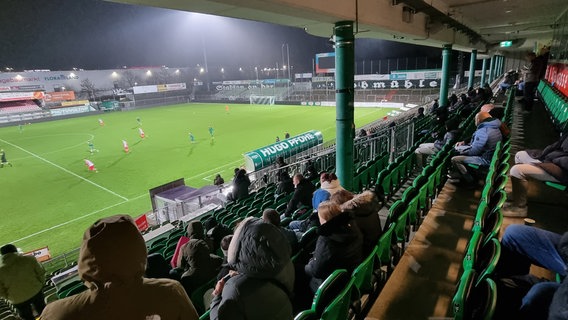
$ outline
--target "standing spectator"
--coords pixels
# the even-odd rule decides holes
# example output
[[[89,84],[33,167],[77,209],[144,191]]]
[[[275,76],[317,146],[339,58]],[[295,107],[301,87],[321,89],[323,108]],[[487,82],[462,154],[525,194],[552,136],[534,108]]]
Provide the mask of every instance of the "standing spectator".
[[[503,207],[503,215],[509,217],[525,217],[527,214],[527,194],[529,179],[540,181],[558,182],[568,184],[568,134],[564,134],[554,143],[548,146],[543,150],[526,150],[517,152],[515,156],[515,164],[510,170],[510,174],[512,186],[512,195],[513,201],[512,206]]]
[[[25,320],[31,320],[35,319],[32,308],[33,307],[38,314],[42,312],[45,307],[44,296],[42,290],[45,279],[45,271],[41,265],[34,256],[26,256],[19,254],[16,247],[12,244],[8,244],[0,247],[0,297],[5,298],[13,304],[21,318]]]
[[[495,319],[509,318],[514,319],[544,319],[557,320],[566,319],[568,312],[568,280],[567,276],[568,260],[568,232],[559,234],[535,227],[518,224],[512,224],[506,228],[501,241],[501,255],[495,273],[497,280],[499,294]],[[539,278],[529,272],[531,265],[537,265],[559,275],[563,279],[562,283]]]
[[[231,269],[228,280],[222,279],[218,281],[214,291],[210,315],[210,320],[241,319],[256,319],[289,320],[293,318],[293,311],[290,296],[293,289],[294,279],[294,268],[290,257],[291,249],[283,233],[275,226],[264,222],[258,218],[248,217],[241,222],[237,228],[230,243],[228,253],[228,263]]]
[[[288,172],[288,168],[286,168],[287,164],[282,156],[278,156],[275,163],[277,169],[278,169],[277,173],[277,177],[280,178],[282,172]]]
[[[285,132],[285,139],[289,139],[290,137],[290,136],[289,132]]]
[[[304,179],[303,175],[298,173],[294,175],[293,180],[294,185],[295,189],[294,193],[288,204],[284,214],[287,218],[297,209],[302,205],[307,206],[311,206],[312,195],[315,190],[315,186],[308,180]]]
[[[497,144],[503,138],[500,129],[501,121],[497,119],[492,118],[488,112],[479,112],[475,117],[475,123],[477,128],[472,137],[470,144],[467,144],[463,141],[456,143],[455,152],[459,154],[451,158],[451,161],[454,171],[450,176],[449,183],[456,183],[465,182],[468,186],[473,187],[474,179],[467,169],[465,164],[474,164],[487,167],[490,163]]]
[[[246,170],[241,169],[237,172],[232,184],[233,186],[232,192],[226,198],[230,201],[235,201],[239,199],[247,197],[249,194],[249,187],[251,183],[249,178],[246,173]]]
[[[84,320],[115,319],[178,319],[197,320],[198,316],[196,310],[179,282],[169,279],[149,279],[143,277],[146,267],[147,252],[145,243],[132,218],[127,215],[115,215],[97,221],[85,231],[78,261],[79,275],[89,289],[86,291],[48,304],[39,318],[43,320],[70,320],[79,319]]]
[[[533,52],[528,52],[525,57],[525,58],[528,63],[528,65],[523,66],[523,70],[524,76],[523,75],[524,84],[523,91],[524,99],[523,97],[524,110],[531,113],[534,102],[535,94],[538,84],[541,70],[542,66],[542,60],[537,58],[536,54]]]

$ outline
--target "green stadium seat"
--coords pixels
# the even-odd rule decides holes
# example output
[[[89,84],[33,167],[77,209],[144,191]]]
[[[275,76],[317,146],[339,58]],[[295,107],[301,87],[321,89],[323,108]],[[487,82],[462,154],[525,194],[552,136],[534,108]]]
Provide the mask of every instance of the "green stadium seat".
[[[203,314],[209,307],[210,306],[204,304],[204,294],[210,289],[214,288],[217,281],[216,278],[212,278],[212,279],[195,289],[191,292],[190,298],[198,314]]]
[[[452,307],[455,320],[491,320],[495,311],[497,300],[497,287],[494,281],[490,278],[485,278],[476,285],[477,279],[477,273],[474,269],[470,269],[464,271],[458,283],[456,291],[452,300]]]
[[[352,284],[351,279],[351,275],[344,269],[339,269],[334,271],[331,275],[329,275],[319,287],[315,294],[311,308],[315,313],[318,318],[323,319],[324,312],[328,311],[326,315],[329,315],[328,307],[334,303],[339,297],[344,298],[344,292],[347,288],[351,289]],[[347,298],[346,304],[348,310],[351,300]],[[343,315],[343,319],[347,319],[347,317]],[[340,316],[338,313],[336,316]]]
[[[376,259],[375,274],[379,287],[382,288],[394,270],[394,263],[397,258],[398,251],[397,242],[395,231],[396,226],[394,222],[387,226],[386,224],[377,246],[376,254],[377,260]]]
[[[318,316],[317,318],[315,311],[309,309],[307,310],[301,311],[301,312],[297,314],[294,318],[294,320],[316,320],[320,318]]]
[[[209,320],[210,318],[210,310],[208,310],[198,318],[200,319],[198,320]]]
[[[374,276],[374,264],[376,257],[377,246],[375,246],[371,253],[367,257],[364,261],[357,266],[352,273],[353,283],[359,294],[359,299],[355,301],[354,306],[355,313],[358,317],[365,316],[370,305],[369,302],[375,299],[367,298],[365,305],[361,295],[373,295],[374,297],[376,279]]]

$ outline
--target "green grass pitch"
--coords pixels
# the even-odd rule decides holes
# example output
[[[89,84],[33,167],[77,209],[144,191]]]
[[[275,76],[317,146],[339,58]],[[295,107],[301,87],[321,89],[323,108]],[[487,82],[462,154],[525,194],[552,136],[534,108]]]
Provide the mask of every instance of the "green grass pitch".
[[[148,189],[184,177],[187,185],[198,187],[212,183],[215,174],[220,173],[229,182],[234,168],[244,164],[243,153],[275,142],[276,135],[283,139],[286,130],[293,136],[313,129],[322,131],[325,141],[335,138],[335,107],[230,105],[230,111],[226,113],[225,104],[184,104],[171,106],[119,112],[25,125],[20,130],[17,125],[0,129],[0,147],[5,150],[7,158],[13,166],[0,169],[0,209],[2,220],[1,244],[12,242],[25,251],[49,245],[52,257],[78,247],[84,230],[98,218],[119,213],[137,216],[151,210]],[[385,116],[392,109],[380,108],[355,108],[355,124],[359,127]],[[85,157],[94,163],[99,172],[90,172],[84,164]],[[88,140],[92,140],[98,152],[89,153]],[[129,154],[123,151],[122,140],[126,140],[130,148]],[[214,143],[210,139],[208,129],[210,125],[214,127]],[[146,136],[140,139],[138,117]],[[195,144],[190,142],[189,131],[195,136]],[[99,126],[98,118],[104,119],[105,126]]]

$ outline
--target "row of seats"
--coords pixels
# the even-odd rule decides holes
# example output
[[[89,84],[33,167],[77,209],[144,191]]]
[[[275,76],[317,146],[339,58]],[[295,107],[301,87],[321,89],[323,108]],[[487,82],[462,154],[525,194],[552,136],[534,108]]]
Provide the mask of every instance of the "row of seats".
[[[538,85],[537,90],[541,97],[548,110],[552,122],[555,127],[561,132],[565,132],[568,128],[568,100],[557,88],[553,86],[545,80],[541,80]]]
[[[485,186],[482,191],[479,204],[474,221],[471,235],[468,241],[462,265],[463,271],[457,285],[452,302],[454,316],[456,320],[475,319],[489,320],[493,317],[497,304],[497,286],[492,276],[501,254],[501,245],[498,238],[503,221],[501,209],[507,198],[505,188],[508,178],[510,151],[511,146],[510,139],[507,138],[497,144],[485,181]],[[510,90],[504,120],[510,126],[510,119],[509,115],[513,104],[514,90]]]

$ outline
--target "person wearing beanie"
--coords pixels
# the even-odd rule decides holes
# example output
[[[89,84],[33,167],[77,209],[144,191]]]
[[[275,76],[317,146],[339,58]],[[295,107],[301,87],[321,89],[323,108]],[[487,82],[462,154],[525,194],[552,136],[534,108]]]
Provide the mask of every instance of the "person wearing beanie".
[[[191,301],[180,283],[170,279],[149,279],[143,277],[146,268],[147,252],[144,240],[131,217],[127,215],[115,215],[98,220],[85,231],[78,261],[79,275],[89,290],[48,304],[39,318],[43,320],[86,320],[159,319],[197,320],[199,317]]]

